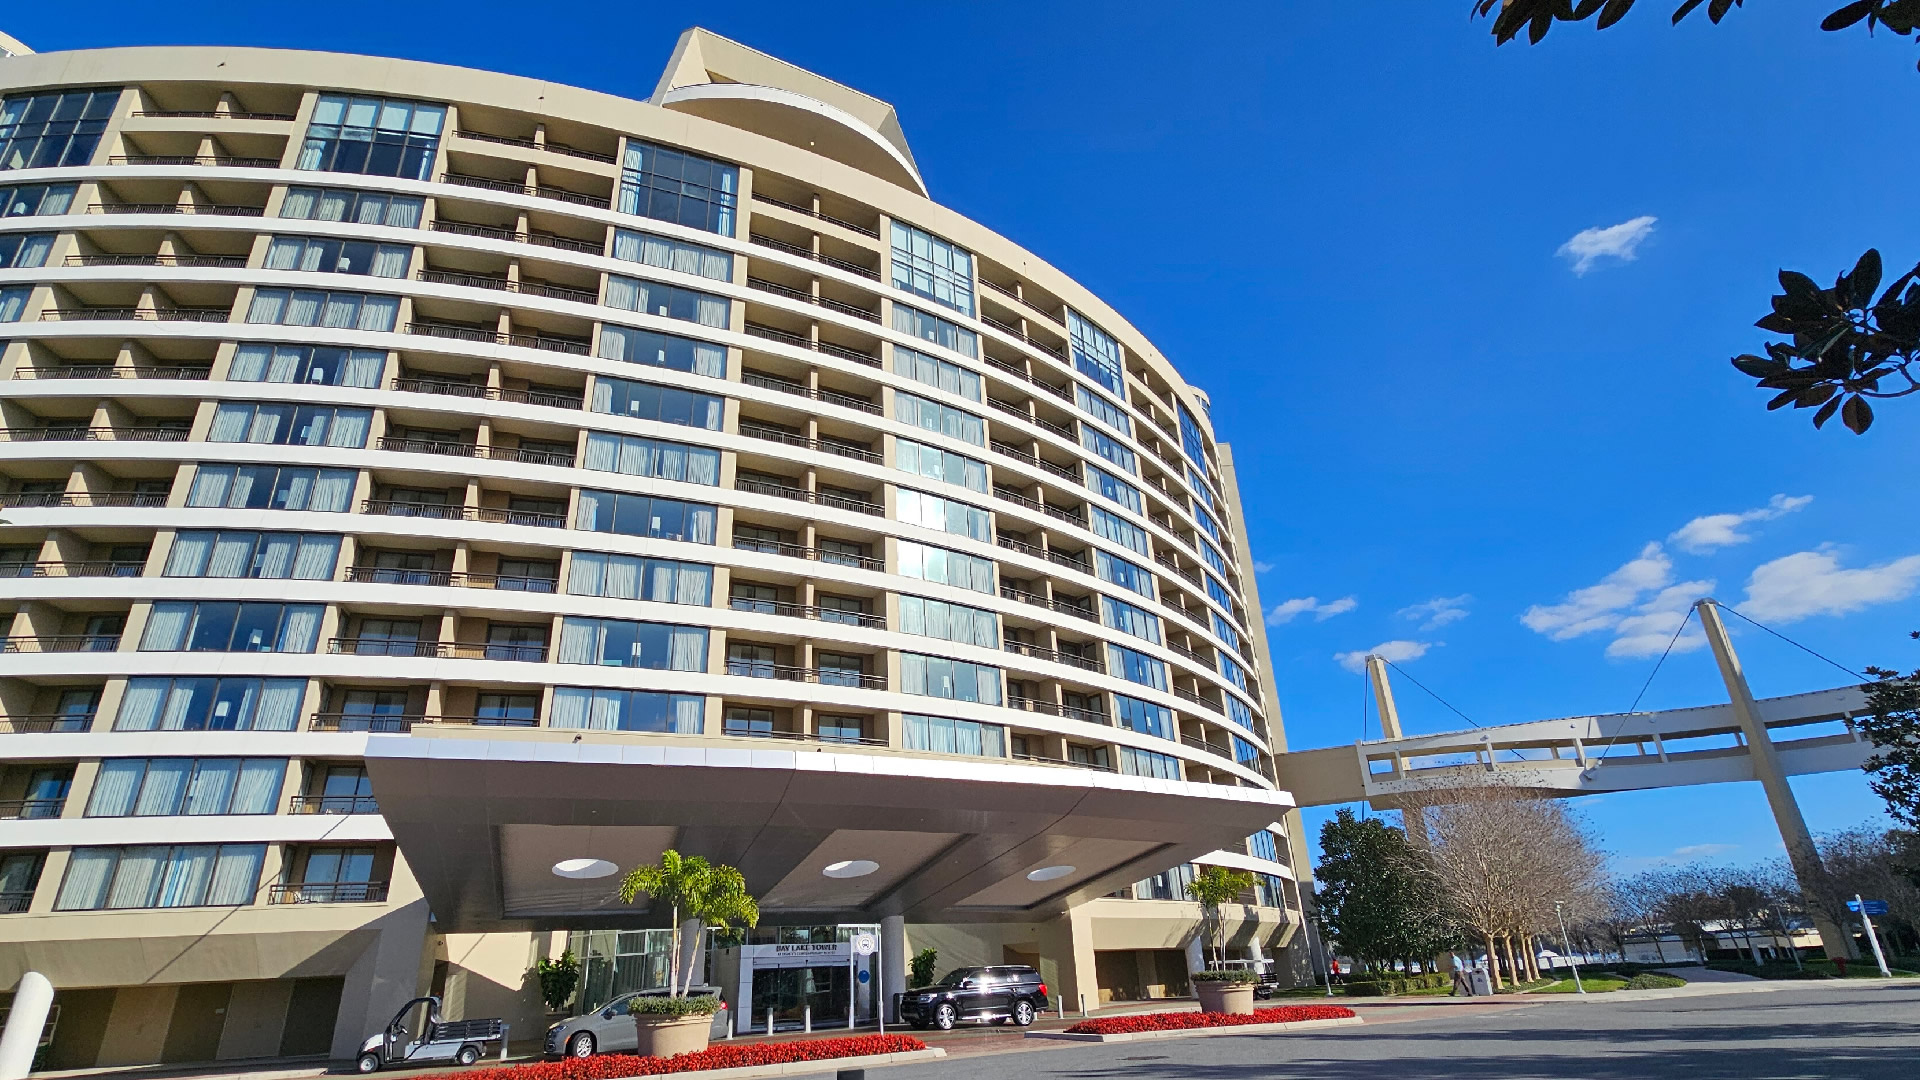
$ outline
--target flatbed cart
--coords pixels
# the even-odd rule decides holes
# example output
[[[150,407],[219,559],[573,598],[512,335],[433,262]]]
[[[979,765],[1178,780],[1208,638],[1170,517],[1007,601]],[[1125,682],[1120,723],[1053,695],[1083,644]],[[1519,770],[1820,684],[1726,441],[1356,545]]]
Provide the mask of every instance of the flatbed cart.
[[[441,1000],[437,997],[416,998],[405,1005],[381,1033],[368,1037],[363,1043],[355,1065],[359,1073],[372,1073],[386,1067],[450,1061],[462,1065],[472,1065],[484,1055],[487,1045],[504,1040],[506,1026],[500,1018],[443,1021],[440,1017]]]

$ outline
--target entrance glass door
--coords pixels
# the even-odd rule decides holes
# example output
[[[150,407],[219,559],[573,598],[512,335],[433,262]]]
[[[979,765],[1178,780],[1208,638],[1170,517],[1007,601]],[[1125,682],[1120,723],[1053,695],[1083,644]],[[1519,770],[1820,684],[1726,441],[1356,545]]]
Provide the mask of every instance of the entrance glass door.
[[[812,1021],[816,1029],[844,1028],[849,1004],[850,981],[848,967],[844,963],[828,966],[766,969],[756,969],[752,976],[752,1012],[750,1030],[766,1030],[768,1011],[772,1010],[776,1031],[802,1028],[807,1008],[811,1008]]]

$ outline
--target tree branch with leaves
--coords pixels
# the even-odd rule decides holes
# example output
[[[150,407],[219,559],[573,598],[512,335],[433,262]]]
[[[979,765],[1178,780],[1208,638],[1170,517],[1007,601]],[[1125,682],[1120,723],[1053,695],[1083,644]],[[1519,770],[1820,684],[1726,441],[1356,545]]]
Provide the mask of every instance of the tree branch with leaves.
[[[669,973],[669,997],[685,997],[697,965],[688,962],[684,981],[679,976],[682,954],[681,928],[683,921],[699,920],[705,927],[727,931],[737,922],[748,927],[757,926],[760,911],[740,871],[732,866],[712,864],[702,856],[685,856],[671,848],[662,853],[659,863],[635,868],[623,880],[619,894],[622,901],[629,904],[644,893],[653,904],[666,904],[670,910],[673,965]]]

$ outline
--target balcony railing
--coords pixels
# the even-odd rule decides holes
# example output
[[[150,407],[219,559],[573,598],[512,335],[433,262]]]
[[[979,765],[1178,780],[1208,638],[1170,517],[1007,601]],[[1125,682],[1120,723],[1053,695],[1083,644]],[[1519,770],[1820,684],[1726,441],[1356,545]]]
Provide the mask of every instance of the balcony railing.
[[[131,321],[225,323],[229,321],[231,309],[224,307],[189,308],[79,307],[75,308],[51,308],[43,310],[40,315],[41,321]]]
[[[0,800],[0,819],[47,819],[59,817],[65,802],[64,797],[53,799],[28,799]]]
[[[1043,307],[1024,297],[1014,290],[1000,285],[984,277],[979,277],[975,279],[987,289],[1009,299],[1034,312],[1041,314],[1057,324],[1061,322],[1061,317],[1058,311]]]
[[[541,296],[587,304],[596,304],[598,297],[593,291],[534,281],[516,280],[486,275],[422,269],[416,273],[416,279],[426,282]]]
[[[347,655],[463,659],[527,662],[545,662],[548,650],[546,644],[470,643],[398,639],[338,637],[329,639],[328,653]]]
[[[814,261],[871,279],[878,280],[879,274],[877,270],[815,252],[801,246],[788,243],[760,234],[751,234],[750,239],[753,243]]]
[[[728,659],[726,666],[726,674],[748,678],[769,679],[881,690],[888,689],[885,675],[871,675],[845,669],[801,667],[754,661]]]
[[[744,538],[735,536],[731,545],[737,550],[753,551],[875,571],[884,571],[885,565],[883,559],[783,542]]]
[[[722,735],[730,737],[770,739],[790,741],[816,742],[826,744],[873,746],[884,747],[891,745],[886,739],[864,737],[854,737],[803,732],[772,730],[749,730],[743,727],[725,728],[723,723]]]
[[[548,594],[557,592],[557,581],[551,578],[445,571],[358,566],[351,566],[344,571],[343,580],[349,582],[388,585],[411,585],[476,588]]]
[[[204,205],[169,203],[92,203],[88,209],[90,213],[107,214],[172,214],[259,217],[264,216],[265,207],[241,204],[212,204]]]
[[[390,516],[429,518],[439,520],[460,520],[554,528],[565,528],[565,515],[560,514],[390,500],[369,499],[362,502],[362,513]]]
[[[611,196],[601,196],[545,185],[528,185],[524,183],[465,174],[445,173],[439,178],[440,182],[458,186],[534,196],[539,198],[604,209],[609,206]]]
[[[372,795],[295,795],[290,798],[289,813],[299,815],[334,815],[375,814],[379,813],[377,801]]]
[[[1027,344],[1052,356],[1056,359],[1065,362],[1067,353],[1063,348],[1030,336],[1016,326],[1005,323],[981,313],[979,317],[981,321],[998,329],[1010,336],[1020,340]]]
[[[457,138],[543,151],[608,164],[616,164],[615,155],[589,150],[551,141],[539,142],[533,139],[503,136],[457,129],[455,133]]]
[[[141,266],[243,268],[247,265],[248,256],[232,255],[93,254],[89,255],[68,255],[64,264],[71,266]]]
[[[24,714],[0,718],[0,734],[84,733],[91,729],[94,719],[90,714],[78,715],[62,713]]]
[[[0,435],[4,435],[8,441],[21,442],[111,441],[166,442],[186,442],[189,433],[187,428],[161,427],[124,427],[48,426],[36,428],[0,428]]]
[[[0,509],[23,508],[81,507],[152,508],[165,507],[168,497],[165,493],[126,492],[78,493],[53,493],[32,492],[24,493],[0,494]]]
[[[778,601],[761,600],[744,597],[731,597],[729,607],[735,611],[799,618],[885,630],[888,623],[884,616],[840,609]]]
[[[882,457],[866,448],[829,439],[815,439],[779,429],[743,422],[740,427],[740,434],[750,438],[819,451],[870,463],[881,463]]]
[[[870,353],[824,341],[817,340],[761,324],[745,323],[744,327],[746,334],[804,349],[842,358],[867,366],[877,368],[881,366],[879,359]]]
[[[390,388],[396,391],[431,394],[452,397],[491,400],[577,410],[583,407],[583,397],[543,391],[506,389],[427,378],[396,378],[390,381]]]
[[[1002,597],[1031,605],[1050,609],[1091,621],[1099,622],[1099,615],[1091,607],[1078,605],[1068,601],[1050,598],[1007,585],[1002,585],[999,592]]]
[[[1095,771],[1114,772],[1112,765],[1088,761],[1078,761],[1066,758],[1058,758],[1036,753],[1016,752],[1009,756],[1016,760],[1031,763],[1071,767]]]
[[[749,277],[746,282],[750,288],[797,300],[877,324],[880,320],[879,312],[821,296],[816,296],[808,292],[759,278]]]
[[[278,158],[245,157],[215,154],[168,155],[154,154],[111,155],[109,163],[117,165],[181,165],[273,169],[281,167]]]
[[[507,345],[582,356],[590,353],[589,342],[576,339],[537,334],[506,333],[469,326],[414,321],[406,324],[403,330],[410,334],[446,339]]]
[[[378,440],[377,447],[381,451],[420,453],[442,456],[457,456],[470,457],[479,456],[479,448],[476,444],[450,440],[397,437],[383,437]]]
[[[0,578],[87,577],[140,577],[144,570],[144,562],[100,560],[96,561],[0,561]]]
[[[1003,650],[1017,654],[1060,663],[1098,673],[1105,673],[1105,665],[1098,658],[1083,656],[1075,653],[1048,649],[1013,639],[1008,639],[1003,642]]]
[[[1171,688],[1175,696],[1190,703],[1198,705],[1216,714],[1223,714],[1223,707],[1203,697],[1197,693],[1176,685]]]
[[[1156,554],[1157,563],[1175,573],[1197,587],[1203,586],[1202,579],[1194,572],[1184,569],[1170,557],[1164,554]]]
[[[275,904],[348,903],[378,903],[387,900],[389,886],[388,882],[336,882],[332,883],[277,883],[270,886],[268,903]]]
[[[133,117],[152,118],[226,119],[248,121],[270,121],[291,122],[297,118],[294,114],[284,113],[237,111],[222,112],[210,110],[136,110],[128,114]]]
[[[752,372],[743,372],[742,377],[743,384],[820,401],[872,415],[882,415],[882,408],[875,402],[830,390],[809,388],[801,384]]]
[[[590,241],[541,232],[521,232],[508,228],[437,219],[431,225],[432,230],[457,235],[467,235],[597,255],[604,254],[606,240]]]
[[[415,723],[424,721],[424,717],[396,715],[373,715],[361,713],[321,712],[310,715],[309,729],[313,731],[334,732],[404,733],[410,730]]]
[[[34,894],[32,890],[20,890],[18,891],[0,891],[0,913],[23,913],[29,910]]]
[[[851,497],[809,490],[795,486],[770,483],[748,479],[736,479],[735,490],[745,492],[810,503],[827,507],[852,511],[872,516],[884,516],[884,505]]]
[[[875,239],[880,238],[877,230],[822,213],[816,212],[810,208],[765,195],[756,191],[752,197],[754,201],[776,206],[804,216],[828,222]]]
[[[1233,761],[1233,754],[1230,748],[1209,742],[1204,739],[1185,734],[1181,734],[1180,740],[1184,745],[1202,750]]]
[[[47,635],[12,636],[0,638],[0,653],[50,653],[113,652],[118,650],[122,635],[116,634]]]
[[[210,378],[210,367],[136,365],[118,366],[111,364],[67,364],[45,368],[22,366],[16,368],[13,378],[31,380],[92,379],[148,379],[190,381],[202,381]]]

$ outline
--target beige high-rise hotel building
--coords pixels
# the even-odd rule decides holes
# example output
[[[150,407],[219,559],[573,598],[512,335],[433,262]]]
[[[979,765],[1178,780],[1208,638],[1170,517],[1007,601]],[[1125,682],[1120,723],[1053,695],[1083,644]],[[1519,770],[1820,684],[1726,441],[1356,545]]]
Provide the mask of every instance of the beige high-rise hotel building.
[[[741,867],[765,914],[751,933],[707,936],[700,960],[743,1028],[857,1014],[904,986],[907,954],[935,947],[940,965],[1033,963],[1070,1006],[1181,993],[1201,950],[1185,884],[1198,864],[1250,869],[1258,884],[1227,910],[1231,958],[1266,963],[1299,946],[1302,845],[1273,763],[1284,743],[1231,455],[1213,434],[1206,397],[1118,312],[1026,249],[932,200],[891,105],[698,29],[682,36],[650,100],[416,61],[260,49],[159,47],[0,55],[0,993],[36,969],[58,990],[47,1068],[350,1054],[409,997],[437,993],[452,1017],[504,1016],[520,1041],[545,1030],[532,964],[570,948],[585,964],[577,1009],[662,980],[667,916],[617,900],[618,874],[672,847]],[[849,933],[873,927],[880,957],[850,957]]]

